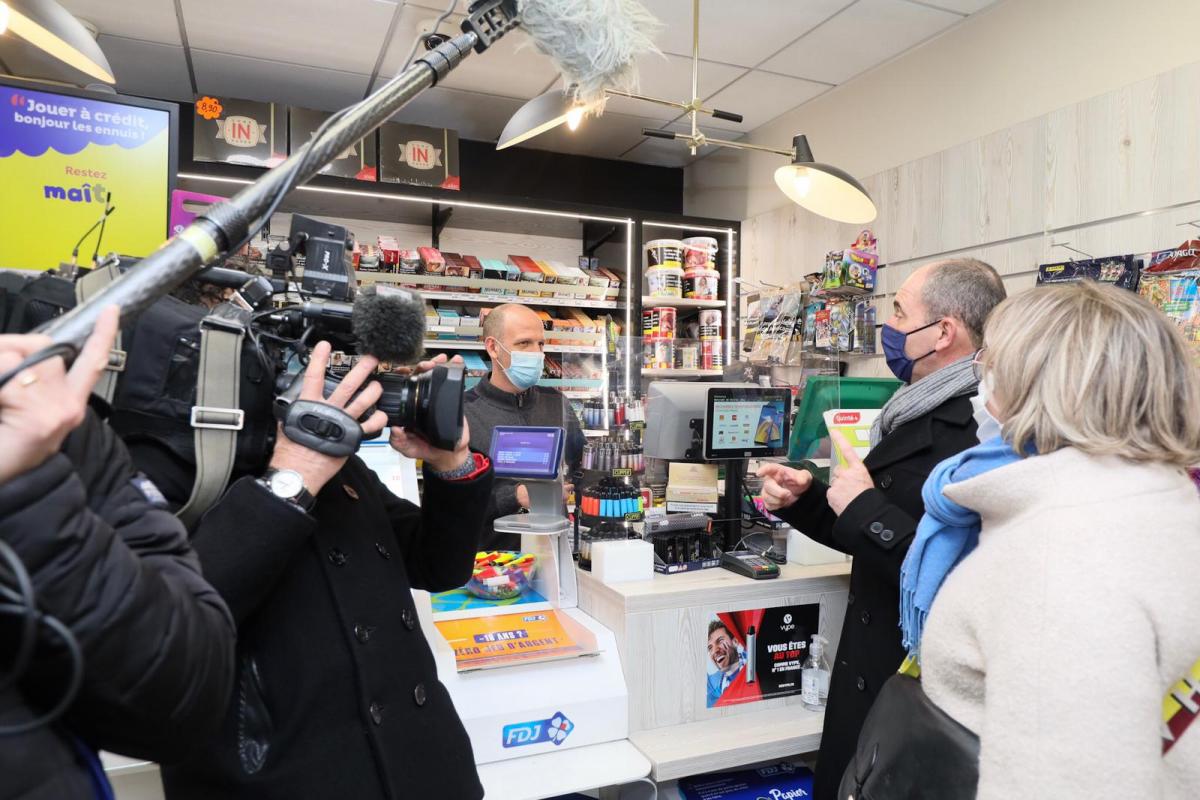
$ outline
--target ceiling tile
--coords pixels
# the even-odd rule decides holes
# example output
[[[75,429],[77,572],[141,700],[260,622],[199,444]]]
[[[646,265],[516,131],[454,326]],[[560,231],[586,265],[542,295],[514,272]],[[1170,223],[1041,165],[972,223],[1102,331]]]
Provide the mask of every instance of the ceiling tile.
[[[961,20],[960,15],[901,0],[860,0],[856,4],[761,65],[763,69],[813,80],[840,83],[918,44]]]
[[[182,47],[100,34],[97,41],[107,58],[117,80],[116,89],[122,93],[183,102],[192,102],[193,97]]]
[[[683,143],[677,140],[669,140],[647,137],[634,148],[621,156],[622,160],[672,167],[684,167],[716,151],[716,146],[709,146],[699,149],[695,156],[691,155],[689,148]],[[718,130],[701,125],[700,129],[706,136],[735,141],[742,138],[744,134]],[[663,127],[677,132],[686,133],[690,132],[690,124],[680,123],[673,123]]]
[[[156,42],[180,45],[181,41],[173,3],[168,0],[121,0],[117,2],[110,0],[58,0],[61,5],[74,15],[95,25],[99,32]]]
[[[712,97],[706,98],[705,103],[709,107],[741,114],[744,122],[739,124],[711,118],[705,122],[708,126],[726,131],[750,131],[828,90],[829,86],[783,75],[760,71],[751,71]]]
[[[489,141],[495,141],[510,117],[522,104],[521,100],[468,92],[442,87],[436,87],[426,91],[412,101],[392,118],[396,121],[457,130],[461,138]]]
[[[323,68],[369,75],[374,66],[395,9],[394,5],[373,0],[287,0],[283,2],[247,2],[243,0],[181,0],[189,45],[194,48],[287,63],[316,65]]]
[[[270,101],[329,111],[335,110],[361,99],[369,76],[213,52],[193,48],[192,55],[198,92],[262,101]]]
[[[975,13],[995,4],[996,0],[917,0],[923,4],[967,15]]]
[[[648,55],[639,60],[639,94],[683,102],[689,100],[692,90],[691,77],[692,59],[674,55]],[[700,98],[704,98],[718,91],[745,73],[745,68],[701,60],[699,75]],[[679,109],[621,97],[610,97],[606,104],[608,111],[644,117],[665,122],[672,120],[679,116]]]
[[[853,0],[760,0],[736,2],[729,0],[709,0],[701,3],[700,36],[701,58],[744,66],[753,66],[850,4]],[[659,47],[666,52],[690,56],[693,48],[692,3],[687,0],[643,0],[644,5],[665,25],[656,38]]]
[[[484,54],[468,56],[441,84],[450,88],[524,99],[529,99],[539,94],[559,76],[552,61],[533,46],[528,36],[518,29],[507,35]],[[379,75],[385,79],[394,75],[401,69],[417,35],[430,30],[439,13],[423,7],[407,5],[402,9],[399,23],[388,47]],[[455,14],[441,25],[439,30],[449,34],[456,33],[463,16]],[[419,47],[417,55],[425,51]]]

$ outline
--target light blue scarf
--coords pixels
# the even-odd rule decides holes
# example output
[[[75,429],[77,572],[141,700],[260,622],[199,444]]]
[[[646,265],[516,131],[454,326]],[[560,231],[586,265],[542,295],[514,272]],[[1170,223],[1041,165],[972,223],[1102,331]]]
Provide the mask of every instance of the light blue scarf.
[[[922,489],[925,510],[901,569],[900,584],[900,622],[903,646],[919,661],[919,651],[924,624],[937,593],[951,570],[977,546],[980,528],[980,516],[974,511],[959,505],[944,496],[943,491],[948,484],[964,481],[1019,460],[1012,446],[998,436],[937,464]]]

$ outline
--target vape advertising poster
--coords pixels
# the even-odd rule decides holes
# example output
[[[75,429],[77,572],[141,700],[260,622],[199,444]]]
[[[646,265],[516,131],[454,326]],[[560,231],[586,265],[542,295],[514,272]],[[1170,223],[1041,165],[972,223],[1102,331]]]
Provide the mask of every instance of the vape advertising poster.
[[[801,672],[812,636],[818,633],[819,603],[804,605],[719,613],[709,619],[706,634],[706,707],[711,708],[801,694]]]
[[[367,181],[375,181],[377,176],[377,164],[376,135],[373,133],[347,148],[330,163],[321,169],[321,174]],[[309,141],[319,128],[332,114],[295,106],[290,106],[288,110],[289,122],[289,153],[295,153]]]
[[[171,116],[168,110],[90,98],[0,84],[0,232],[0,267],[44,270],[69,260],[76,241],[102,216],[109,198],[114,209],[107,220],[100,252],[145,256],[167,238]],[[84,260],[89,260],[97,241],[94,234],[79,248]]]
[[[271,167],[283,161],[287,154],[287,126],[286,109],[277,104],[203,95],[195,104],[193,128],[193,157],[195,161],[219,162],[261,167]]]
[[[385,182],[410,184],[456,190],[460,189],[458,133],[454,131],[408,124],[388,123],[379,128],[380,179]]]

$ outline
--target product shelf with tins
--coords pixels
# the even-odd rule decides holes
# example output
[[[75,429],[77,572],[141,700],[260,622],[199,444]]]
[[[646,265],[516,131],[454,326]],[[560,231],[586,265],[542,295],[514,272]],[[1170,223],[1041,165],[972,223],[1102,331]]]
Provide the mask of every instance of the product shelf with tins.
[[[726,301],[719,299],[702,299],[666,297],[660,296],[644,296],[640,299],[644,308],[653,307],[673,307],[679,309],[724,309]]]

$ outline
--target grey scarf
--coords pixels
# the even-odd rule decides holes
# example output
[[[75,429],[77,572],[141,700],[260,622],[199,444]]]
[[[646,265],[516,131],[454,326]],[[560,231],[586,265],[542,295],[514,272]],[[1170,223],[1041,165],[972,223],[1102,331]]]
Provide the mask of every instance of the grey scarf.
[[[874,423],[871,432],[871,442],[872,448],[898,427],[930,412],[952,398],[965,395],[974,395],[979,389],[972,364],[974,356],[967,356],[910,385],[900,388],[888,401]]]

